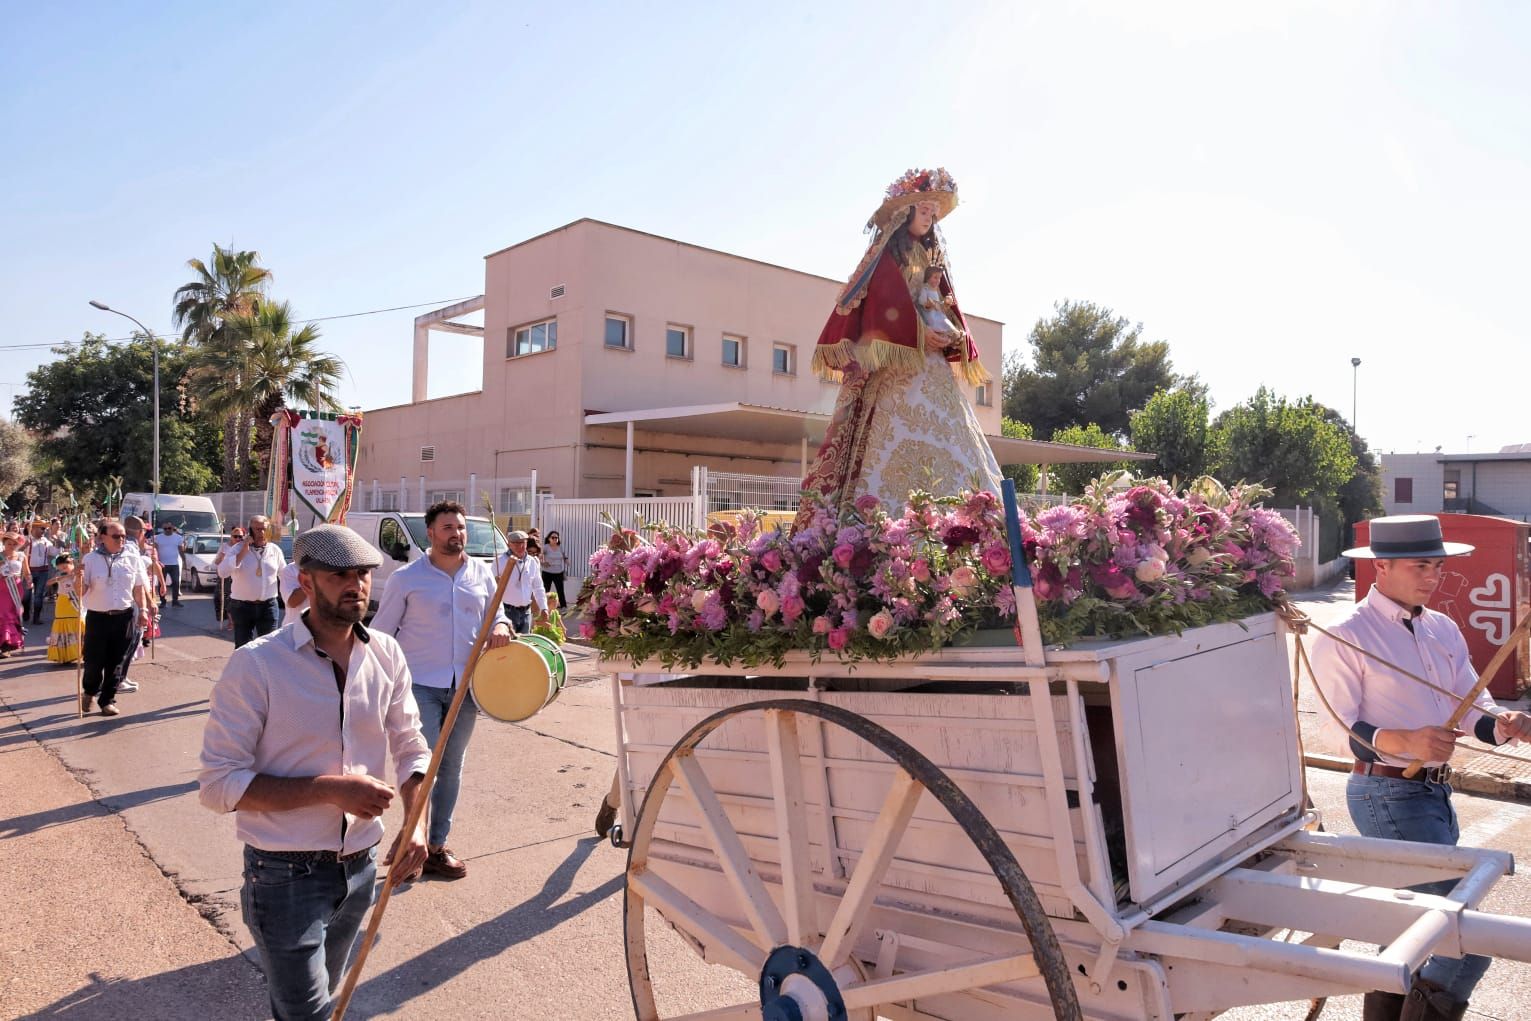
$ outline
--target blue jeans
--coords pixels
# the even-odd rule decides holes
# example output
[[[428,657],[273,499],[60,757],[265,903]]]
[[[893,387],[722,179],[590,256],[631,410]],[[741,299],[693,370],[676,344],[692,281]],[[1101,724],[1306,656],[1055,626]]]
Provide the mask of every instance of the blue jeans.
[[[246,845],[244,853],[244,884],[241,896],[242,914],[255,942],[266,978],[273,1016],[278,1021],[324,1021],[331,1015],[331,998],[342,977],[365,914],[372,901],[376,870],[376,847],[348,862],[291,862]]]
[[[268,634],[276,630],[280,619],[280,602],[276,599],[253,601],[237,600],[230,598],[228,602],[228,611],[234,625],[234,647],[238,648],[257,638]]]
[[[449,737],[431,793],[427,842],[430,849],[438,849],[445,845],[451,827],[453,814],[460,790],[462,772],[468,745],[476,723],[477,707],[470,692],[465,695],[463,705]],[[415,683],[411,687],[420,713],[422,735],[434,752],[455,691],[455,684],[447,689]]]
[[[513,634],[530,634],[530,605],[516,607],[510,604],[503,604],[503,608],[510,622]]]
[[[1458,819],[1450,801],[1451,789],[1449,785],[1414,780],[1352,774],[1347,784],[1347,799],[1350,816],[1363,836],[1455,846],[1459,836]],[[1420,970],[1421,976],[1438,984],[1463,1001],[1468,1000],[1473,989],[1489,967],[1490,959],[1479,955],[1451,958],[1437,955],[1430,958]],[[1445,896],[1456,884],[1456,880],[1442,880],[1411,887],[1417,892]]]
[[[176,564],[165,564],[163,568],[172,603],[176,606],[180,604],[181,589],[180,584],[180,566]]]
[[[30,613],[33,623],[40,623],[47,596],[46,584],[49,576],[49,568],[44,567],[40,569],[31,569]]]

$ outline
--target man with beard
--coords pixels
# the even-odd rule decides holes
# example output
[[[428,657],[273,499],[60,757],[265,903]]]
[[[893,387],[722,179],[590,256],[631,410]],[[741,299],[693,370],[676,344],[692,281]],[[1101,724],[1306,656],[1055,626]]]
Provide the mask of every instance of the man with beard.
[[[295,556],[310,607],[298,621],[265,639],[235,649],[212,693],[201,755],[200,801],[214,812],[236,812],[236,832],[245,844],[242,910],[265,971],[273,1016],[284,1021],[325,1019],[373,893],[383,814],[398,793],[408,815],[429,765],[430,751],[420,731],[407,662],[396,640],[360,625],[369,604],[371,572],[380,562],[376,550],[344,526],[320,525],[297,538]],[[412,875],[427,856],[422,832],[398,836],[384,863]],[[397,788],[383,781],[391,757]]]
[[[455,501],[441,501],[428,508],[425,515],[429,553],[392,574],[371,627],[396,637],[409,663],[423,731],[432,749],[436,748],[444,722],[479,629],[490,610],[498,580],[489,565],[466,555],[467,524],[465,507]],[[467,747],[473,733],[477,710],[470,692],[448,738],[430,800],[429,851],[423,871],[449,879],[463,878],[468,868],[446,845],[459,792]],[[489,648],[505,646],[511,639],[510,621],[497,605]]]

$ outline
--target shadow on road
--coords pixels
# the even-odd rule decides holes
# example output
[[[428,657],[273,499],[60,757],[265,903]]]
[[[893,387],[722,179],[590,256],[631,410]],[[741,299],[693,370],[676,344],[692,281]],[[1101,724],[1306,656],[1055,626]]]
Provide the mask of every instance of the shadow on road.
[[[236,952],[227,957],[139,979],[105,978],[98,972],[92,972],[86,985],[26,1017],[35,1018],[63,1017],[83,1021],[121,1021],[125,1018],[154,1018],[163,1021],[199,1021],[210,1016],[209,1005],[216,1004],[216,1016],[222,1021],[259,1021],[270,1016],[264,984],[257,968]]]
[[[535,895],[492,919],[463,932],[408,961],[362,982],[353,1005],[357,1016],[365,1017],[396,1010],[421,992],[443,984],[482,961],[493,958],[505,950],[552,929],[623,889],[625,875],[618,875],[590,891],[560,902],[559,898],[567,894],[578,871],[602,841],[594,836],[581,840]]]
[[[0,729],[0,748],[32,741],[57,740],[80,736],[92,737],[130,727],[140,727],[188,716],[201,715],[207,711],[208,699],[200,699],[138,712],[133,711],[130,700],[120,703],[125,707],[123,715],[109,718],[96,715],[94,709],[81,718],[77,715],[77,704],[72,691],[64,701],[67,711]]]
[[[161,786],[62,807],[46,811],[0,820],[0,840],[16,838],[55,826],[65,825],[89,818],[98,818],[169,798],[197,791],[198,785],[194,780],[179,784]]]

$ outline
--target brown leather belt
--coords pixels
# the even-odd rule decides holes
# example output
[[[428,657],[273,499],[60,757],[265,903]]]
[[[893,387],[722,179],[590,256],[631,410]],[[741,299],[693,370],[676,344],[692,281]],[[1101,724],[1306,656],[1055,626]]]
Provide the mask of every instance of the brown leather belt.
[[[1405,776],[1405,768],[1388,765],[1383,763],[1354,761],[1352,772],[1359,775],[1378,776],[1396,779],[1404,779],[1441,784],[1449,783],[1453,771],[1449,764],[1437,766],[1422,766],[1414,776]]]
[[[368,853],[376,844],[345,855],[330,850],[278,851],[255,848],[258,853],[283,860],[299,863],[316,862],[325,863],[350,862]]]

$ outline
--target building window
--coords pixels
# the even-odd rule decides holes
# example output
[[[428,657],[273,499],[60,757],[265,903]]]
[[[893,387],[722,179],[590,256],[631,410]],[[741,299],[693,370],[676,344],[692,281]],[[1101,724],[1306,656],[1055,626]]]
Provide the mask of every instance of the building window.
[[[724,334],[722,338],[722,364],[729,367],[740,368],[745,368],[745,337]]]
[[[1394,477],[1394,504],[1412,504],[1412,477]]]
[[[380,490],[373,494],[370,511],[391,511],[399,509],[399,493],[394,490]]]
[[[794,375],[796,371],[795,346],[778,342],[773,345],[772,355],[773,373],[783,375]]]
[[[1443,501],[1454,501],[1460,499],[1460,479],[1461,473],[1460,469],[1452,469],[1444,471],[1443,492]]]
[[[552,319],[511,329],[507,342],[507,358],[527,355],[555,349],[557,341],[557,319]]]
[[[691,338],[692,332],[690,328],[671,324],[666,327],[666,355],[671,358],[688,359],[692,358]]]
[[[975,392],[975,402],[977,406],[988,407],[992,405],[992,400],[989,385],[977,385]]]
[[[632,339],[632,319],[627,316],[608,313],[605,320],[604,345],[608,348],[631,350],[633,346]]]
[[[433,490],[428,492],[427,507],[440,502],[447,501],[462,503],[464,494],[462,490]]]

